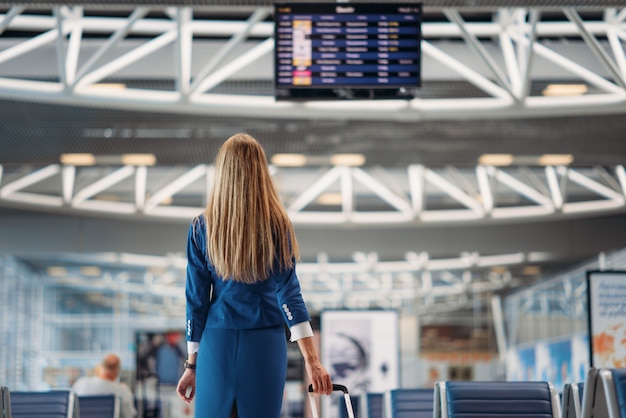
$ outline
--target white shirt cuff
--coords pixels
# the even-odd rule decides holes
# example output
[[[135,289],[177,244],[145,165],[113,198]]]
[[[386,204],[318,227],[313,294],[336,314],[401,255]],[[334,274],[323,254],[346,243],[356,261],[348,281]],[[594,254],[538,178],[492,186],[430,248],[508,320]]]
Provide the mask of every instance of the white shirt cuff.
[[[199,349],[200,345],[200,342],[188,341],[187,342],[187,348],[188,354],[192,354],[196,353]]]
[[[294,342],[303,338],[313,337],[313,331],[310,322],[306,321],[307,322],[302,322],[294,325],[290,327],[290,334],[291,332],[290,342]]]

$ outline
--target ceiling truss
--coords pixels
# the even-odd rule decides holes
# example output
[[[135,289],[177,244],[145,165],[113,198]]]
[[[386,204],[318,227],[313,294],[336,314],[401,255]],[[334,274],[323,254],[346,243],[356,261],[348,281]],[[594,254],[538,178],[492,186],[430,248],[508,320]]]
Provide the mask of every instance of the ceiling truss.
[[[319,254],[317,262],[302,262],[297,265],[297,271],[306,301],[316,311],[337,308],[383,308],[430,314],[462,309],[500,290],[519,286],[525,280],[513,277],[508,268],[525,264],[549,261],[549,254],[536,252],[487,255],[475,253],[462,253],[457,257],[431,260],[427,252],[414,253],[409,252],[402,261],[380,261],[375,253],[355,253],[351,262],[329,262],[327,254]],[[44,270],[45,283],[60,288],[70,287],[85,293],[89,301],[116,307],[123,298],[130,308],[139,313],[164,312],[169,316],[179,316],[183,313],[186,259],[181,255],[153,256],[121,253],[117,254],[56,254],[54,261],[43,261],[55,269],[64,264],[64,274],[51,275]],[[96,275],[87,276],[81,273],[80,265],[100,266]]]
[[[499,167],[479,165],[473,169],[461,167],[428,168],[422,165],[411,165],[403,169],[363,168],[342,166],[311,168],[271,167],[277,187],[294,224],[421,224],[526,219],[617,212],[626,209],[626,170],[622,164],[613,168],[552,166],[540,167]],[[187,221],[202,212],[210,192],[214,169],[212,165],[198,165],[193,167],[99,166],[80,167],[55,164],[36,169],[4,169],[0,164],[0,205],[30,207],[36,209],[55,209],[69,213],[86,212],[132,217],[136,216]]]
[[[420,98],[418,89],[416,98],[410,100],[310,102],[277,101],[270,95],[217,94],[215,88],[225,81],[241,79],[246,71],[271,79],[271,68],[260,69],[259,65],[271,66],[270,58],[274,45],[271,7],[258,7],[242,19],[218,20],[203,17],[191,7],[150,8],[138,7],[124,16],[96,16],[87,14],[82,6],[54,6],[38,10],[40,15],[17,4],[0,15],[0,97],[16,99],[60,102],[67,104],[178,112],[265,117],[411,121],[426,120],[484,118],[487,110],[490,118],[524,117],[623,112],[626,108],[626,61],[624,50],[626,35],[626,8],[601,8],[603,18],[594,20],[586,19],[574,8],[560,8],[562,21],[542,20],[542,8],[493,8],[491,22],[472,22],[464,18],[462,9],[446,8],[439,10],[448,21],[423,22],[422,53],[424,72],[432,65],[443,66],[446,71],[478,88],[485,97],[467,98]],[[146,58],[167,51],[162,65],[174,83],[174,89],[111,87],[111,81]],[[559,96],[530,95],[533,80],[546,76],[537,69],[538,65],[550,67],[551,78],[586,84],[594,94]],[[41,63],[50,62],[50,47],[54,50],[56,62],[46,80],[6,73],[2,68],[26,57],[42,53]],[[587,46],[584,58],[570,56],[554,46],[553,39],[564,39]],[[473,61],[462,61],[445,48],[445,43],[461,42],[473,56]],[[208,38],[221,39],[220,47],[209,56],[194,53],[196,46]],[[142,39],[130,48],[122,48],[131,37]],[[93,44],[95,38],[99,38],[96,50],[85,47]],[[166,17],[149,17],[156,10]],[[134,75],[140,79],[148,76],[140,72]]]

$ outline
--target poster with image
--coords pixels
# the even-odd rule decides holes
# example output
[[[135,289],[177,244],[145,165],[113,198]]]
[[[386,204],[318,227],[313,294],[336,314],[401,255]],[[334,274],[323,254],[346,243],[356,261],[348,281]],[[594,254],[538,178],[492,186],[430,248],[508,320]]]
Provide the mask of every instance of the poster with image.
[[[590,366],[596,368],[621,368],[626,367],[626,271],[592,271],[587,273],[588,294]]]
[[[399,353],[398,316],[396,311],[371,311],[326,311],[321,314],[321,347],[322,361],[330,373],[334,383],[345,385],[353,396],[369,392],[384,392],[399,387]],[[338,416],[340,396],[323,397],[323,416],[332,417]]]

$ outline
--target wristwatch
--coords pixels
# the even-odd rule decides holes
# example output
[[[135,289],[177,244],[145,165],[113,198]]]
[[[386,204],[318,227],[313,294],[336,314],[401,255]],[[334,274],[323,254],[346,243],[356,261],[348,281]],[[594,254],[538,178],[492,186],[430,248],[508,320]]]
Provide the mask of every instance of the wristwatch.
[[[183,369],[189,369],[196,370],[196,364],[192,364],[187,361],[189,360],[185,360],[184,364]]]

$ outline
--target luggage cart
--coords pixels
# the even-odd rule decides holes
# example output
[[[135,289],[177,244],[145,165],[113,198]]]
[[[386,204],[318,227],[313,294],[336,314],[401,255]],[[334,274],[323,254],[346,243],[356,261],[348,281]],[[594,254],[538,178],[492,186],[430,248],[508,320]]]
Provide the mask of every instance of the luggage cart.
[[[342,391],[344,398],[348,415],[348,418],[354,418],[354,414],[353,410],[350,396],[348,390],[346,386],[337,384],[333,384],[333,391]],[[311,383],[308,388],[308,391],[311,408],[313,418],[318,418],[319,416],[317,410],[315,399],[313,395],[313,388]]]

